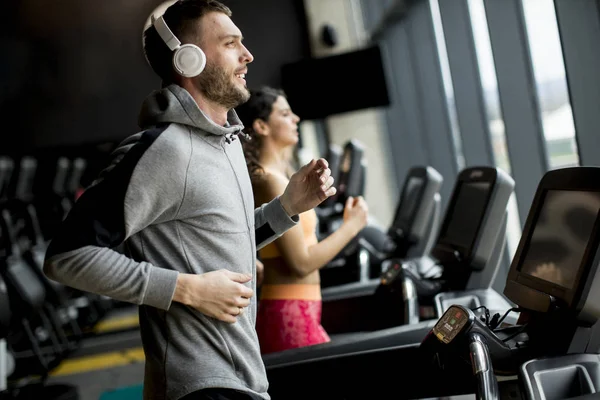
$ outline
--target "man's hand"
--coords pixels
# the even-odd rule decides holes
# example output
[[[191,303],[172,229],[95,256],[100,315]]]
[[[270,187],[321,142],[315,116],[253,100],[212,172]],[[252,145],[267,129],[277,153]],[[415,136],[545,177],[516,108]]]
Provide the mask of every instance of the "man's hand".
[[[331,171],[328,167],[328,162],[322,158],[317,160],[313,160],[304,166],[292,176],[284,192],[280,197],[281,204],[289,216],[293,216],[314,208],[329,197],[335,194],[337,190],[332,186],[335,180],[331,176]]]
[[[192,307],[206,315],[225,322],[235,323],[244,310],[250,303],[250,299],[254,294],[253,290],[242,284],[253,278],[249,275],[231,272],[225,269],[199,275],[191,274],[179,274],[173,300]]]

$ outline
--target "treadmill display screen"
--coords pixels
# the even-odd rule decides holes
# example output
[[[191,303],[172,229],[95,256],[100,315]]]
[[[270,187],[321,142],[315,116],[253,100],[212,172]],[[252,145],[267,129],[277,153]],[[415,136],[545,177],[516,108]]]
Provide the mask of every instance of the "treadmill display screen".
[[[489,182],[464,182],[457,187],[457,192],[452,209],[448,215],[450,219],[447,223],[444,231],[441,237],[445,243],[469,251],[474,242],[487,205],[491,183]]]
[[[406,229],[410,228],[409,225],[417,209],[418,204],[423,185],[423,178],[411,177],[408,181],[404,190],[402,196],[394,223],[391,229]]]
[[[579,191],[547,190],[530,239],[524,252],[523,261],[520,267],[521,272],[567,289],[573,289],[600,209],[600,192]]]
[[[442,342],[446,344],[450,343],[465,327],[469,321],[469,316],[466,311],[456,306],[451,306],[443,315],[433,328],[434,335]]]

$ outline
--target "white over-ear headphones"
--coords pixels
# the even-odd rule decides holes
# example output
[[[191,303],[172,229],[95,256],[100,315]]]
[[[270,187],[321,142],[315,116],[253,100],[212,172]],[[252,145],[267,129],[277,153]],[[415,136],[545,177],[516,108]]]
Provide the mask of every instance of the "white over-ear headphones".
[[[172,32],[166,23],[162,15],[156,19],[153,14],[152,19],[152,23],[155,28],[162,39],[169,48],[174,51],[172,60],[175,70],[182,76],[190,78],[197,76],[203,71],[206,65],[206,57],[204,52],[197,46],[193,44],[182,44]]]

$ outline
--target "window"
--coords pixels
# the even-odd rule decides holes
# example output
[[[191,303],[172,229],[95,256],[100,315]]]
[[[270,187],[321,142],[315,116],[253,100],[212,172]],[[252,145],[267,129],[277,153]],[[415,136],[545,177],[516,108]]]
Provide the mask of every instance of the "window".
[[[459,171],[465,168],[465,163],[464,156],[462,152],[462,143],[456,108],[455,104],[454,93],[446,47],[442,21],[439,8],[438,0],[430,0],[430,7],[432,15],[438,54],[440,63],[447,107],[450,120],[452,137],[457,159],[457,163]]]
[[[502,112],[500,105],[496,73],[483,0],[469,0],[468,3],[478,62],[484,99],[492,142],[494,158],[497,167],[511,174],[511,168],[506,139]],[[508,204],[507,239],[507,247],[510,257],[514,257],[521,235],[521,228],[516,197],[513,192]]]
[[[553,0],[522,0],[523,7],[530,50],[537,90],[549,165],[551,169],[579,165],[579,161],[573,117],[570,104],[563,57],[555,10]]]

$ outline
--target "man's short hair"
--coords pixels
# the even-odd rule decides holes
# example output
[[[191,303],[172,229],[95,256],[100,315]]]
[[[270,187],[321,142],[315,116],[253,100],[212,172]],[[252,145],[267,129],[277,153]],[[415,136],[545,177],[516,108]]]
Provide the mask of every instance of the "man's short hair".
[[[215,0],[180,0],[168,7],[163,16],[167,25],[176,37],[183,43],[192,43],[196,44],[198,41],[197,20],[211,12],[219,12],[231,17],[233,12],[225,5]],[[173,82],[174,74],[172,63],[172,57],[173,53],[161,38],[153,25],[152,25],[144,31],[144,50],[147,60],[154,71],[162,80],[164,84],[169,84]]]

